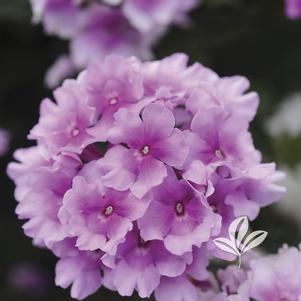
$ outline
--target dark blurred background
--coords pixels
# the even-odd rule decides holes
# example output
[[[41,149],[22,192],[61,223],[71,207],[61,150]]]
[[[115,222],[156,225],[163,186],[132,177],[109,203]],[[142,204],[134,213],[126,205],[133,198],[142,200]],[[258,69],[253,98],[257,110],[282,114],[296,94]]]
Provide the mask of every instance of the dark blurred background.
[[[244,75],[251,80],[253,90],[259,91],[261,102],[258,115],[252,125],[252,130],[257,148],[263,151],[264,161],[273,161],[292,168],[301,162],[301,137],[291,137],[284,135],[272,138],[265,131],[265,122],[276,110],[280,102],[285,100],[287,96],[301,90],[301,21],[290,21],[284,15],[283,0],[204,0],[203,5],[191,14],[193,24],[187,29],[171,28],[169,33],[155,50],[156,57],[160,58],[175,52],[186,52],[191,57],[191,62],[199,61],[213,69],[221,75]],[[38,119],[39,104],[42,98],[52,94],[45,87],[43,81],[45,72],[59,54],[65,53],[68,46],[66,42],[45,35],[41,26],[32,26],[30,8],[27,0],[0,0],[0,126],[8,130],[12,138],[9,152],[0,161],[1,166],[0,237],[0,300],[7,301],[26,300],[36,300],[51,301],[70,300],[69,291],[56,288],[54,284],[54,269],[56,258],[48,251],[33,247],[30,239],[24,236],[21,226],[22,222],[18,221],[14,213],[15,203],[13,195],[14,186],[5,173],[7,163],[12,160],[13,150],[31,145],[26,139],[26,135]],[[274,206],[262,210],[260,216],[253,224],[257,228],[269,231],[269,236],[263,246],[268,252],[274,252],[285,242],[296,246],[301,240],[300,227],[301,215],[293,217]],[[140,300],[136,297],[124,298],[103,289],[98,293],[86,300],[98,300],[115,301],[124,300]],[[34,289],[37,283],[40,289]]]

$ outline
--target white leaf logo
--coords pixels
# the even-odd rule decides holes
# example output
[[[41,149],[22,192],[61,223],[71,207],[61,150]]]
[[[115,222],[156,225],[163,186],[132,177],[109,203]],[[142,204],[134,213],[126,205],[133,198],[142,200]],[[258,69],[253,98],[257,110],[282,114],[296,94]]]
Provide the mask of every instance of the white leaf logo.
[[[242,255],[254,248],[260,245],[265,239],[268,233],[261,230],[252,232],[248,236],[247,234],[249,227],[249,222],[246,216],[236,218],[230,225],[228,231],[229,235],[229,239],[227,238],[220,237],[213,240],[214,244],[220,249],[226,252],[237,256],[239,262],[238,264],[240,268]]]

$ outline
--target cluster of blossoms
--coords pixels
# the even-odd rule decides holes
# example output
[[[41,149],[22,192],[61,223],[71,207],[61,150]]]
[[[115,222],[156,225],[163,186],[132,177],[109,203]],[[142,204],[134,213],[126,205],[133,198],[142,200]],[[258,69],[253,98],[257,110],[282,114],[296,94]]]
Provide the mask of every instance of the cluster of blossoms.
[[[235,217],[246,215],[252,220],[257,216],[261,208],[281,198],[284,189],[275,184],[283,175],[275,170],[275,164],[262,164],[260,154],[254,147],[248,125],[255,116],[259,100],[256,92],[246,92],[250,86],[248,80],[241,76],[221,77],[199,63],[187,66],[188,57],[183,54],[175,54],[160,61],[142,62],[134,57],[107,56],[102,62],[94,62],[74,80],[67,80],[54,93],[55,102],[45,98],[41,105],[39,123],[30,131],[29,138],[37,142],[36,146],[15,151],[15,159],[20,162],[9,163],[8,173],[16,185],[15,196],[18,202],[16,212],[20,219],[27,219],[23,227],[26,235],[32,238],[35,245],[49,248],[59,259],[56,268],[56,284],[64,288],[71,286],[71,297],[82,299],[93,293],[102,285],[124,296],[130,296],[136,290],[141,298],[148,297],[154,292],[158,301],[174,300],[197,301],[210,276],[207,270],[209,260],[214,256],[225,257],[225,253],[215,247],[213,239],[226,233],[228,226]]]
[[[286,16],[291,19],[297,19],[301,17],[301,0],[285,0],[285,6]]]
[[[248,261],[248,265],[241,269],[236,266],[230,266],[223,270],[219,270],[216,278],[212,277],[207,283],[208,291],[201,293],[201,301],[248,301],[252,300],[261,301],[296,301],[301,300],[301,253],[300,248],[284,246],[277,254],[254,258]]]
[[[200,3],[200,0],[157,0],[155,1],[143,0],[35,0],[30,0],[32,7],[34,23],[41,22],[47,34],[48,33],[70,41],[70,55],[61,55],[47,73],[46,78],[46,82],[48,86],[53,87],[57,86],[61,80],[67,77],[77,70],[81,70],[86,67],[94,58],[98,59],[109,54],[114,54],[126,56],[134,55],[142,59],[149,59],[152,55],[152,48],[157,41],[167,30],[170,25],[175,24],[179,24],[184,25],[188,23],[188,19],[187,14]]]

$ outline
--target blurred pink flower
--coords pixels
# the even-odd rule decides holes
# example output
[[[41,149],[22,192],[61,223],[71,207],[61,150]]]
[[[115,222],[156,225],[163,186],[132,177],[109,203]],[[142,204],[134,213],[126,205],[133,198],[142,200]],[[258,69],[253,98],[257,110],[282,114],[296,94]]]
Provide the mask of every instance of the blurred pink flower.
[[[17,263],[9,268],[6,277],[7,284],[9,288],[17,292],[18,294],[32,298],[38,298],[43,297],[46,293],[49,287],[50,276],[41,266],[34,263],[28,262],[23,262],[21,263]]]
[[[32,8],[34,23],[42,23],[46,34],[55,35],[70,42],[70,54],[60,57],[47,72],[45,82],[51,88],[57,86],[63,79],[84,68],[91,62],[97,59],[101,59],[110,53],[124,56],[136,56],[143,60],[152,58],[152,48],[172,24],[184,25],[188,23],[188,13],[199,4],[201,0],[157,0],[153,1],[145,0],[111,0],[107,1],[87,0],[30,0]]]
[[[301,17],[301,1],[299,0],[285,0],[285,8],[286,16],[291,19],[297,19]]]

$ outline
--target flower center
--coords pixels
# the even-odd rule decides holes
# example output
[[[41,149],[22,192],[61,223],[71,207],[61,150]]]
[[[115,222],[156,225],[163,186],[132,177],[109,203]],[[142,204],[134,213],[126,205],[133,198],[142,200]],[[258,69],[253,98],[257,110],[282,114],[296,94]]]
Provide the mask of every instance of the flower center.
[[[183,215],[185,213],[185,209],[183,204],[181,202],[177,202],[175,208],[176,214],[179,216]]]
[[[217,211],[217,207],[218,206],[214,205],[209,206],[211,207],[213,212],[216,213]]]
[[[215,156],[219,159],[223,159],[224,157],[224,156],[221,150],[220,149],[216,149],[214,152]]]
[[[116,97],[111,97],[109,100],[109,104],[112,106],[116,104],[118,102],[118,98]]]
[[[217,167],[216,171],[218,175],[224,179],[228,179],[231,178],[231,172],[229,168],[225,166],[221,166]]]
[[[139,237],[138,242],[138,246],[141,248],[146,248],[148,246],[149,242],[150,241],[145,241],[143,238]]]
[[[74,127],[71,131],[71,135],[74,137],[78,135],[79,135],[80,131],[77,127]]]
[[[107,217],[113,214],[114,210],[113,206],[110,205],[106,207],[104,211],[104,215]]]
[[[104,0],[103,2],[108,5],[115,6],[121,5],[120,4],[124,1],[122,0]]]
[[[146,145],[141,149],[142,156],[143,155],[145,156],[148,155],[150,151],[150,147]]]

